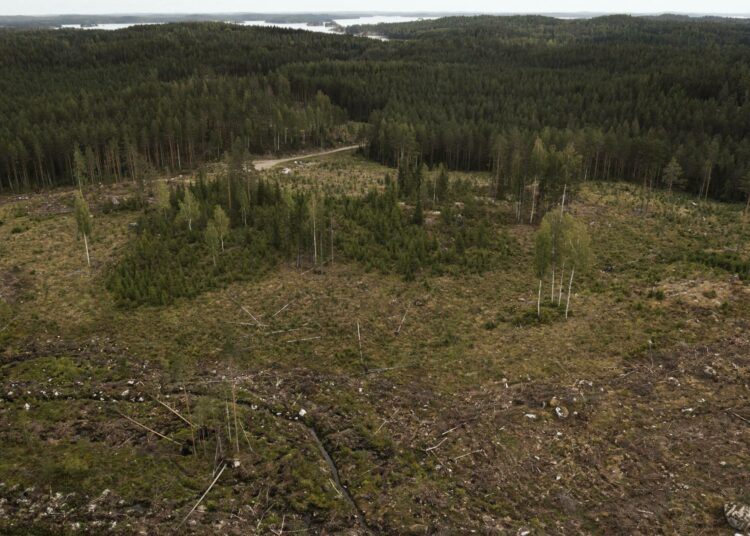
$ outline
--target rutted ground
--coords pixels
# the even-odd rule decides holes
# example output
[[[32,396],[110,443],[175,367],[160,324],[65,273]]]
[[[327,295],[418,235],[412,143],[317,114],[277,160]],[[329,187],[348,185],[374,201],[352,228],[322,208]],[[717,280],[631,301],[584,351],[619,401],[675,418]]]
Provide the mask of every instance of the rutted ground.
[[[721,511],[725,501],[750,501],[748,440],[750,351],[748,285],[730,273],[685,260],[685,251],[738,244],[746,256],[748,233],[736,207],[656,196],[646,214],[634,188],[591,185],[573,206],[574,214],[588,223],[596,254],[595,269],[581,281],[573,301],[573,317],[540,325],[527,321],[537,289],[531,270],[532,227],[511,226],[513,264],[482,276],[427,278],[411,284],[343,263],[309,271],[285,267],[256,284],[237,284],[162,308],[116,309],[102,286],[103,273],[119,256],[135,214],[109,207],[106,194],[96,208],[92,274],[86,271],[69,208],[71,191],[4,200],[0,208],[0,310],[2,459],[0,463],[0,509],[5,531],[22,533],[31,526],[57,531],[173,534],[222,468],[226,469],[180,530],[195,533],[323,533],[454,534],[473,530],[479,533],[700,533],[729,531]],[[287,181],[312,182],[343,161],[351,168],[351,177],[381,177],[385,170],[346,155],[300,167]],[[338,174],[336,188],[358,187]]]

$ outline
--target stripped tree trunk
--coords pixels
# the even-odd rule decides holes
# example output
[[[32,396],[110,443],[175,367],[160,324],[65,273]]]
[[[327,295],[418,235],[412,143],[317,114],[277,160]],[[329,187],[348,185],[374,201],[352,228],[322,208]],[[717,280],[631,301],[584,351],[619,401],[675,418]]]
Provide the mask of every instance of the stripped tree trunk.
[[[564,190],[562,195],[561,210],[561,217],[564,213],[565,198],[566,196],[567,184],[564,185]]]
[[[87,235],[84,233],[83,235],[85,247],[86,257],[87,261],[87,265],[90,267],[91,265],[89,251],[87,239]]]

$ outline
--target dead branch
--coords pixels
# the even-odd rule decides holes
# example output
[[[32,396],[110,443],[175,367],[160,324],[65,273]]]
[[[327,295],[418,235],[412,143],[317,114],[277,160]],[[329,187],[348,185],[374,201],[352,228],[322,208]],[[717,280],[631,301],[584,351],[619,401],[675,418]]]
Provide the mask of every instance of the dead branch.
[[[393,420],[398,413],[400,409],[401,408],[397,408],[394,413],[393,413],[389,419],[384,419],[382,424],[381,424],[375,432],[375,434],[376,434],[382,429],[384,425]]]
[[[444,438],[437,444],[431,447],[428,447],[426,450],[425,448],[425,452],[428,452],[436,449],[442,445],[448,438]]]
[[[734,412],[727,410],[727,413],[743,421],[748,424],[750,424],[750,419],[748,419]]]
[[[307,341],[312,340],[320,339],[323,337],[321,336],[316,336],[314,337],[303,338],[286,341],[285,341],[287,344],[292,343]]]
[[[361,336],[359,320],[357,318],[357,332],[359,349],[360,359],[361,364],[364,370],[366,371],[367,369],[364,364],[364,361],[362,347]]]
[[[402,365],[396,366],[369,370],[365,371],[365,374],[373,374],[383,372],[400,369],[405,368],[406,368],[412,365],[410,363]]]
[[[399,335],[406,317],[409,310],[409,308],[410,304],[408,304],[403,316],[398,327],[398,328],[394,334]]]
[[[280,309],[270,317],[272,318],[276,317],[279,313],[283,312],[292,302],[289,302]]]
[[[453,461],[456,461],[464,457],[472,455],[477,453],[484,452],[483,449],[477,449],[479,450],[472,451],[453,458]]]
[[[225,463],[222,468],[203,494],[187,515],[185,517],[182,521],[179,526],[182,526],[186,522],[189,517],[195,510],[200,504],[216,483],[228,465]]]
[[[152,397],[155,401],[167,409],[191,427],[195,427],[195,424],[183,416],[177,411],[173,408],[155,397]]]
[[[142,428],[158,436],[175,444],[179,445],[181,444],[177,441],[162,434],[157,431],[152,429],[147,426],[142,424],[128,416],[122,413],[116,412],[124,418]]]
[[[237,305],[241,310],[251,317],[258,327],[262,327],[264,326],[249,310],[241,303],[236,299],[230,296],[229,297],[230,301],[231,301]]]

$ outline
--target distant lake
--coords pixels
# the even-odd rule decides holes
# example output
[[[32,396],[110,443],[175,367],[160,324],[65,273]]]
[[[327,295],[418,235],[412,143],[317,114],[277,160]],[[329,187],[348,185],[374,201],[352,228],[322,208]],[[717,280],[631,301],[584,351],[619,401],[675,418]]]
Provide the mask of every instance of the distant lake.
[[[387,23],[397,23],[410,22],[422,20],[432,20],[439,17],[420,17],[398,16],[368,16],[352,18],[333,19],[333,22],[340,27],[344,28],[356,25],[365,25]],[[305,23],[281,23],[269,22],[261,20],[254,20],[252,21],[244,21],[241,25],[250,26],[275,27],[333,34],[340,34],[341,32],[333,25],[322,23],[317,25]],[[384,36],[371,35],[370,37],[376,39],[387,40]]]
[[[352,18],[333,19],[334,24],[344,28],[355,25],[410,22],[421,20],[431,20],[439,17],[418,17],[378,15],[380,16],[367,16]],[[308,23],[283,23],[269,22],[262,20],[251,20],[238,23],[245,26],[274,27],[309,31],[333,34],[340,34],[336,27],[329,22],[315,25]],[[140,25],[162,24],[158,22],[139,22],[135,23],[105,23],[88,25],[72,24],[61,25],[60,28],[65,29],[108,30],[118,30]],[[370,36],[379,39],[385,39],[379,36]]]

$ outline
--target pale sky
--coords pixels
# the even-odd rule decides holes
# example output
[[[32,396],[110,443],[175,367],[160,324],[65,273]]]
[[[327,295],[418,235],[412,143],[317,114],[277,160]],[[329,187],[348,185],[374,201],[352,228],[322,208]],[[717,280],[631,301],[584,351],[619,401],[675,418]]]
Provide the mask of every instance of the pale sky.
[[[144,13],[288,12],[383,11],[406,12],[411,11],[507,13],[576,12],[653,13],[670,12],[687,13],[750,14],[750,5],[747,0],[632,0],[624,2],[620,0],[531,0],[521,3],[508,1],[476,0],[384,0],[372,1],[318,0],[314,2],[299,0],[279,0],[273,3],[266,1],[216,0],[0,0],[0,15],[83,14]]]

